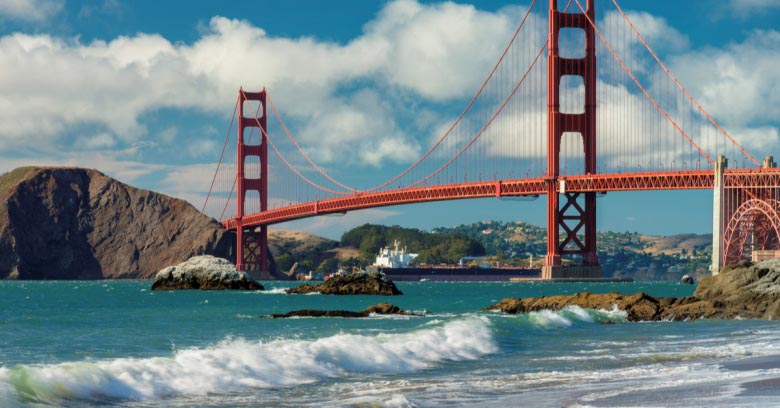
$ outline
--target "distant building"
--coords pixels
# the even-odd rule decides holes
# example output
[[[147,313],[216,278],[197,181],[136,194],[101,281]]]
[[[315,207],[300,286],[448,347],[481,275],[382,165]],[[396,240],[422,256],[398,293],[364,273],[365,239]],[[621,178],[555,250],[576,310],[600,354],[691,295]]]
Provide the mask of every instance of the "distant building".
[[[408,267],[419,254],[407,252],[406,248],[399,250],[399,244],[397,240],[394,243],[394,249],[391,250],[388,246],[381,249],[379,254],[376,258],[374,265],[382,267],[395,268],[404,267]]]

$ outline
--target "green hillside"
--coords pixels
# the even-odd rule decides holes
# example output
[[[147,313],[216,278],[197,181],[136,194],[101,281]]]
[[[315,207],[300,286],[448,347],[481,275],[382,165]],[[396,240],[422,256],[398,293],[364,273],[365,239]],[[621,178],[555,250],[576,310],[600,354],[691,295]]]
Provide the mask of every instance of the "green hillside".
[[[607,231],[598,233],[597,239],[600,262],[606,275],[618,277],[631,277],[638,280],[677,280],[683,275],[705,276],[709,274],[708,270],[711,259],[711,235],[685,234],[669,236],[656,236],[639,234],[635,232],[619,232]],[[522,222],[506,222],[488,221],[448,228],[435,228],[434,233],[456,233],[466,235],[480,242],[489,254],[506,263],[527,266],[529,259],[534,258],[534,266],[540,266],[546,253],[546,229]]]

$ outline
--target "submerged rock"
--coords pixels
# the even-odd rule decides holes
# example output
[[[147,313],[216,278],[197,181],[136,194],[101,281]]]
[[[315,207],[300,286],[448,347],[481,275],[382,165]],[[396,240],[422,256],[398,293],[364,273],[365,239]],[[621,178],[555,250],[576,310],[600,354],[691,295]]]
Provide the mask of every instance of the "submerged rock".
[[[267,317],[276,318],[305,317],[333,317],[356,318],[366,318],[373,314],[378,315],[392,315],[415,316],[420,316],[414,313],[406,311],[394,305],[384,302],[376,305],[372,305],[360,312],[341,310],[314,310],[308,309],[292,311],[284,314],[272,314]]]
[[[775,320],[780,320],[780,260],[770,260],[755,265],[745,264],[725,268],[720,274],[702,279],[693,296],[678,298],[656,298],[640,292],[633,295],[625,295],[613,292],[608,294],[581,293],[564,296],[547,296],[535,298],[508,298],[486,308],[512,314],[544,310],[559,310],[567,306],[574,305],[585,308],[609,310],[614,306],[627,312],[627,321],[690,320],[705,318],[757,318]]]
[[[232,263],[224,259],[205,255],[193,257],[186,261],[175,266],[168,267],[158,272],[152,285],[152,290],[184,290],[189,289],[212,290],[264,290],[264,287],[253,279],[247,273],[238,271]]]
[[[403,294],[397,288],[393,282],[386,278],[385,274],[377,273],[356,272],[344,275],[337,275],[332,277],[323,283],[315,285],[307,284],[292,288],[286,289],[286,292],[292,294],[304,294],[317,292],[322,294],[345,295],[379,295],[390,296]]]

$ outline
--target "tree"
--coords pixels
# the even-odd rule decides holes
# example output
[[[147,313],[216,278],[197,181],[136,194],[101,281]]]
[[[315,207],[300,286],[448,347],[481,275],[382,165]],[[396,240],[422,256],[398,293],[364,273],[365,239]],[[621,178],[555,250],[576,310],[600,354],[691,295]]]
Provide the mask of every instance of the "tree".
[[[318,272],[327,273],[335,272],[338,270],[339,262],[338,258],[330,258],[321,262],[317,269]]]
[[[289,271],[292,267],[295,262],[291,254],[287,253],[283,253],[276,257],[275,260],[280,270],[285,271]]]

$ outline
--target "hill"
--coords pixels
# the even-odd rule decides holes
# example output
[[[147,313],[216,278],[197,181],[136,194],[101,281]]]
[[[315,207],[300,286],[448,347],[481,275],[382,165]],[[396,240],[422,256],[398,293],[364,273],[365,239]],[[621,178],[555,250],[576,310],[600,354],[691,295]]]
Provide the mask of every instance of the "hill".
[[[360,258],[367,263],[373,262],[380,249],[386,246],[392,246],[396,240],[411,251],[419,254],[415,261],[420,264],[457,263],[462,256],[481,256],[486,254],[485,248],[478,240],[458,232],[436,233],[425,232],[417,229],[394,226],[388,226],[365,224],[344,233],[341,239],[341,246],[358,248],[360,252]]]
[[[328,268],[327,272],[334,272],[338,266],[339,254],[338,242],[303,231],[285,230],[269,230],[269,248],[278,267],[281,272],[288,272],[296,261],[303,271]],[[325,261],[329,262],[323,265]]]
[[[373,262],[379,248],[392,244],[396,240],[413,252],[419,252],[418,263],[456,263],[460,257],[468,255],[486,255],[491,262],[527,267],[532,259],[534,267],[542,266],[546,249],[546,229],[522,222],[506,222],[488,221],[448,228],[435,228],[432,233],[414,229],[365,224],[344,233],[340,243],[300,231],[272,231],[269,237],[272,250],[282,270],[287,270],[296,261],[305,270],[333,271],[340,265],[348,267],[355,265],[364,266]],[[699,278],[711,275],[708,269],[711,259],[711,234],[685,234],[666,236],[647,235],[634,232],[620,232],[606,231],[598,233],[599,258],[606,276],[633,278],[639,280],[679,280],[682,275],[687,274]]]
[[[711,244],[712,238],[710,234],[686,234],[667,236],[644,235],[633,232],[619,232],[607,231],[598,233],[597,237],[600,262],[606,275],[617,277],[630,277],[640,280],[676,280],[685,274],[701,277],[710,275],[708,269],[711,259]],[[434,233],[460,233],[479,241],[486,249],[488,254],[493,255],[503,262],[527,266],[529,258],[534,257],[534,266],[540,266],[546,251],[546,229],[522,222],[506,222],[488,221],[448,228],[435,228]]]
[[[0,175],[0,279],[91,279],[114,278],[150,278],[161,268],[181,262],[200,253],[230,258],[232,243],[231,235],[214,220],[202,214],[185,201],[153,192],[132,187],[91,169],[51,167],[25,167]]]

